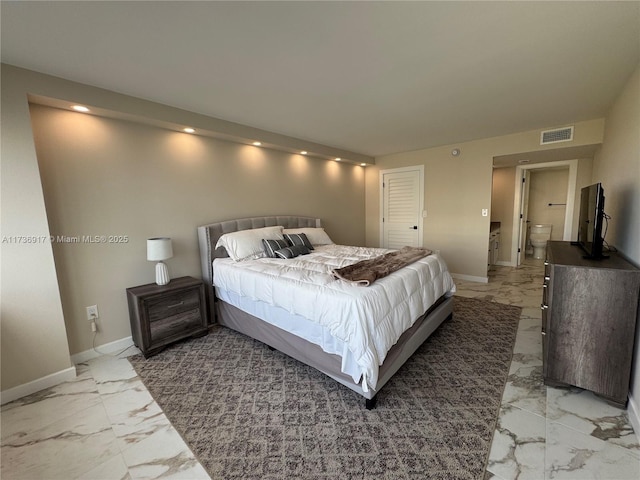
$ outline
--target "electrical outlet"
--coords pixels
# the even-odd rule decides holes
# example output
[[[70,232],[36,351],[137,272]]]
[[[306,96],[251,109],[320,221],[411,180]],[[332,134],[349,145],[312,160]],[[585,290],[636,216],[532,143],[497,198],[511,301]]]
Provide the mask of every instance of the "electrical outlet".
[[[488,217],[488,209],[482,209],[482,216],[486,217],[487,215]]]
[[[94,306],[87,306],[86,308],[87,318],[89,321],[93,321],[99,318],[98,309],[97,305],[92,305]]]

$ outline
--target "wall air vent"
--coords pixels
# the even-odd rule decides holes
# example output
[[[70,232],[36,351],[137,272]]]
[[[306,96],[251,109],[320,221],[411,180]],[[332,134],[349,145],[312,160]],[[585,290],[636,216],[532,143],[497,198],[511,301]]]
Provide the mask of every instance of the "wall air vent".
[[[562,128],[544,131],[541,131],[540,144],[543,145],[562,142],[573,141],[574,126],[570,127],[564,127]]]

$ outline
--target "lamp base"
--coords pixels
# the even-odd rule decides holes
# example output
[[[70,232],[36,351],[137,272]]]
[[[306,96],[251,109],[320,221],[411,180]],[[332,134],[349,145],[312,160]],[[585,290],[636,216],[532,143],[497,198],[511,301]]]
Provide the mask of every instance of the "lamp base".
[[[166,265],[162,262],[158,262],[156,265],[156,281],[157,285],[167,285],[170,280],[168,269]]]

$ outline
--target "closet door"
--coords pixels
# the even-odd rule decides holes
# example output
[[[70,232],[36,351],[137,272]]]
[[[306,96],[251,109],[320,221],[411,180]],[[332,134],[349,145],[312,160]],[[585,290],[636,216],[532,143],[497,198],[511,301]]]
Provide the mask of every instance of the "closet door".
[[[422,246],[422,180],[423,176],[421,169],[414,168],[381,171],[382,189],[382,247],[398,249],[404,246]]]

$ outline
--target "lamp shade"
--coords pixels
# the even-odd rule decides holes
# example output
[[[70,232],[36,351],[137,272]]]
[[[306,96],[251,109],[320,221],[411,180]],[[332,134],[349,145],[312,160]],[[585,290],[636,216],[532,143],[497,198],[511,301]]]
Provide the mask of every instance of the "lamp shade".
[[[172,257],[173,255],[171,239],[164,237],[158,238],[151,238],[147,240],[147,260],[152,261],[160,261],[168,259]]]

